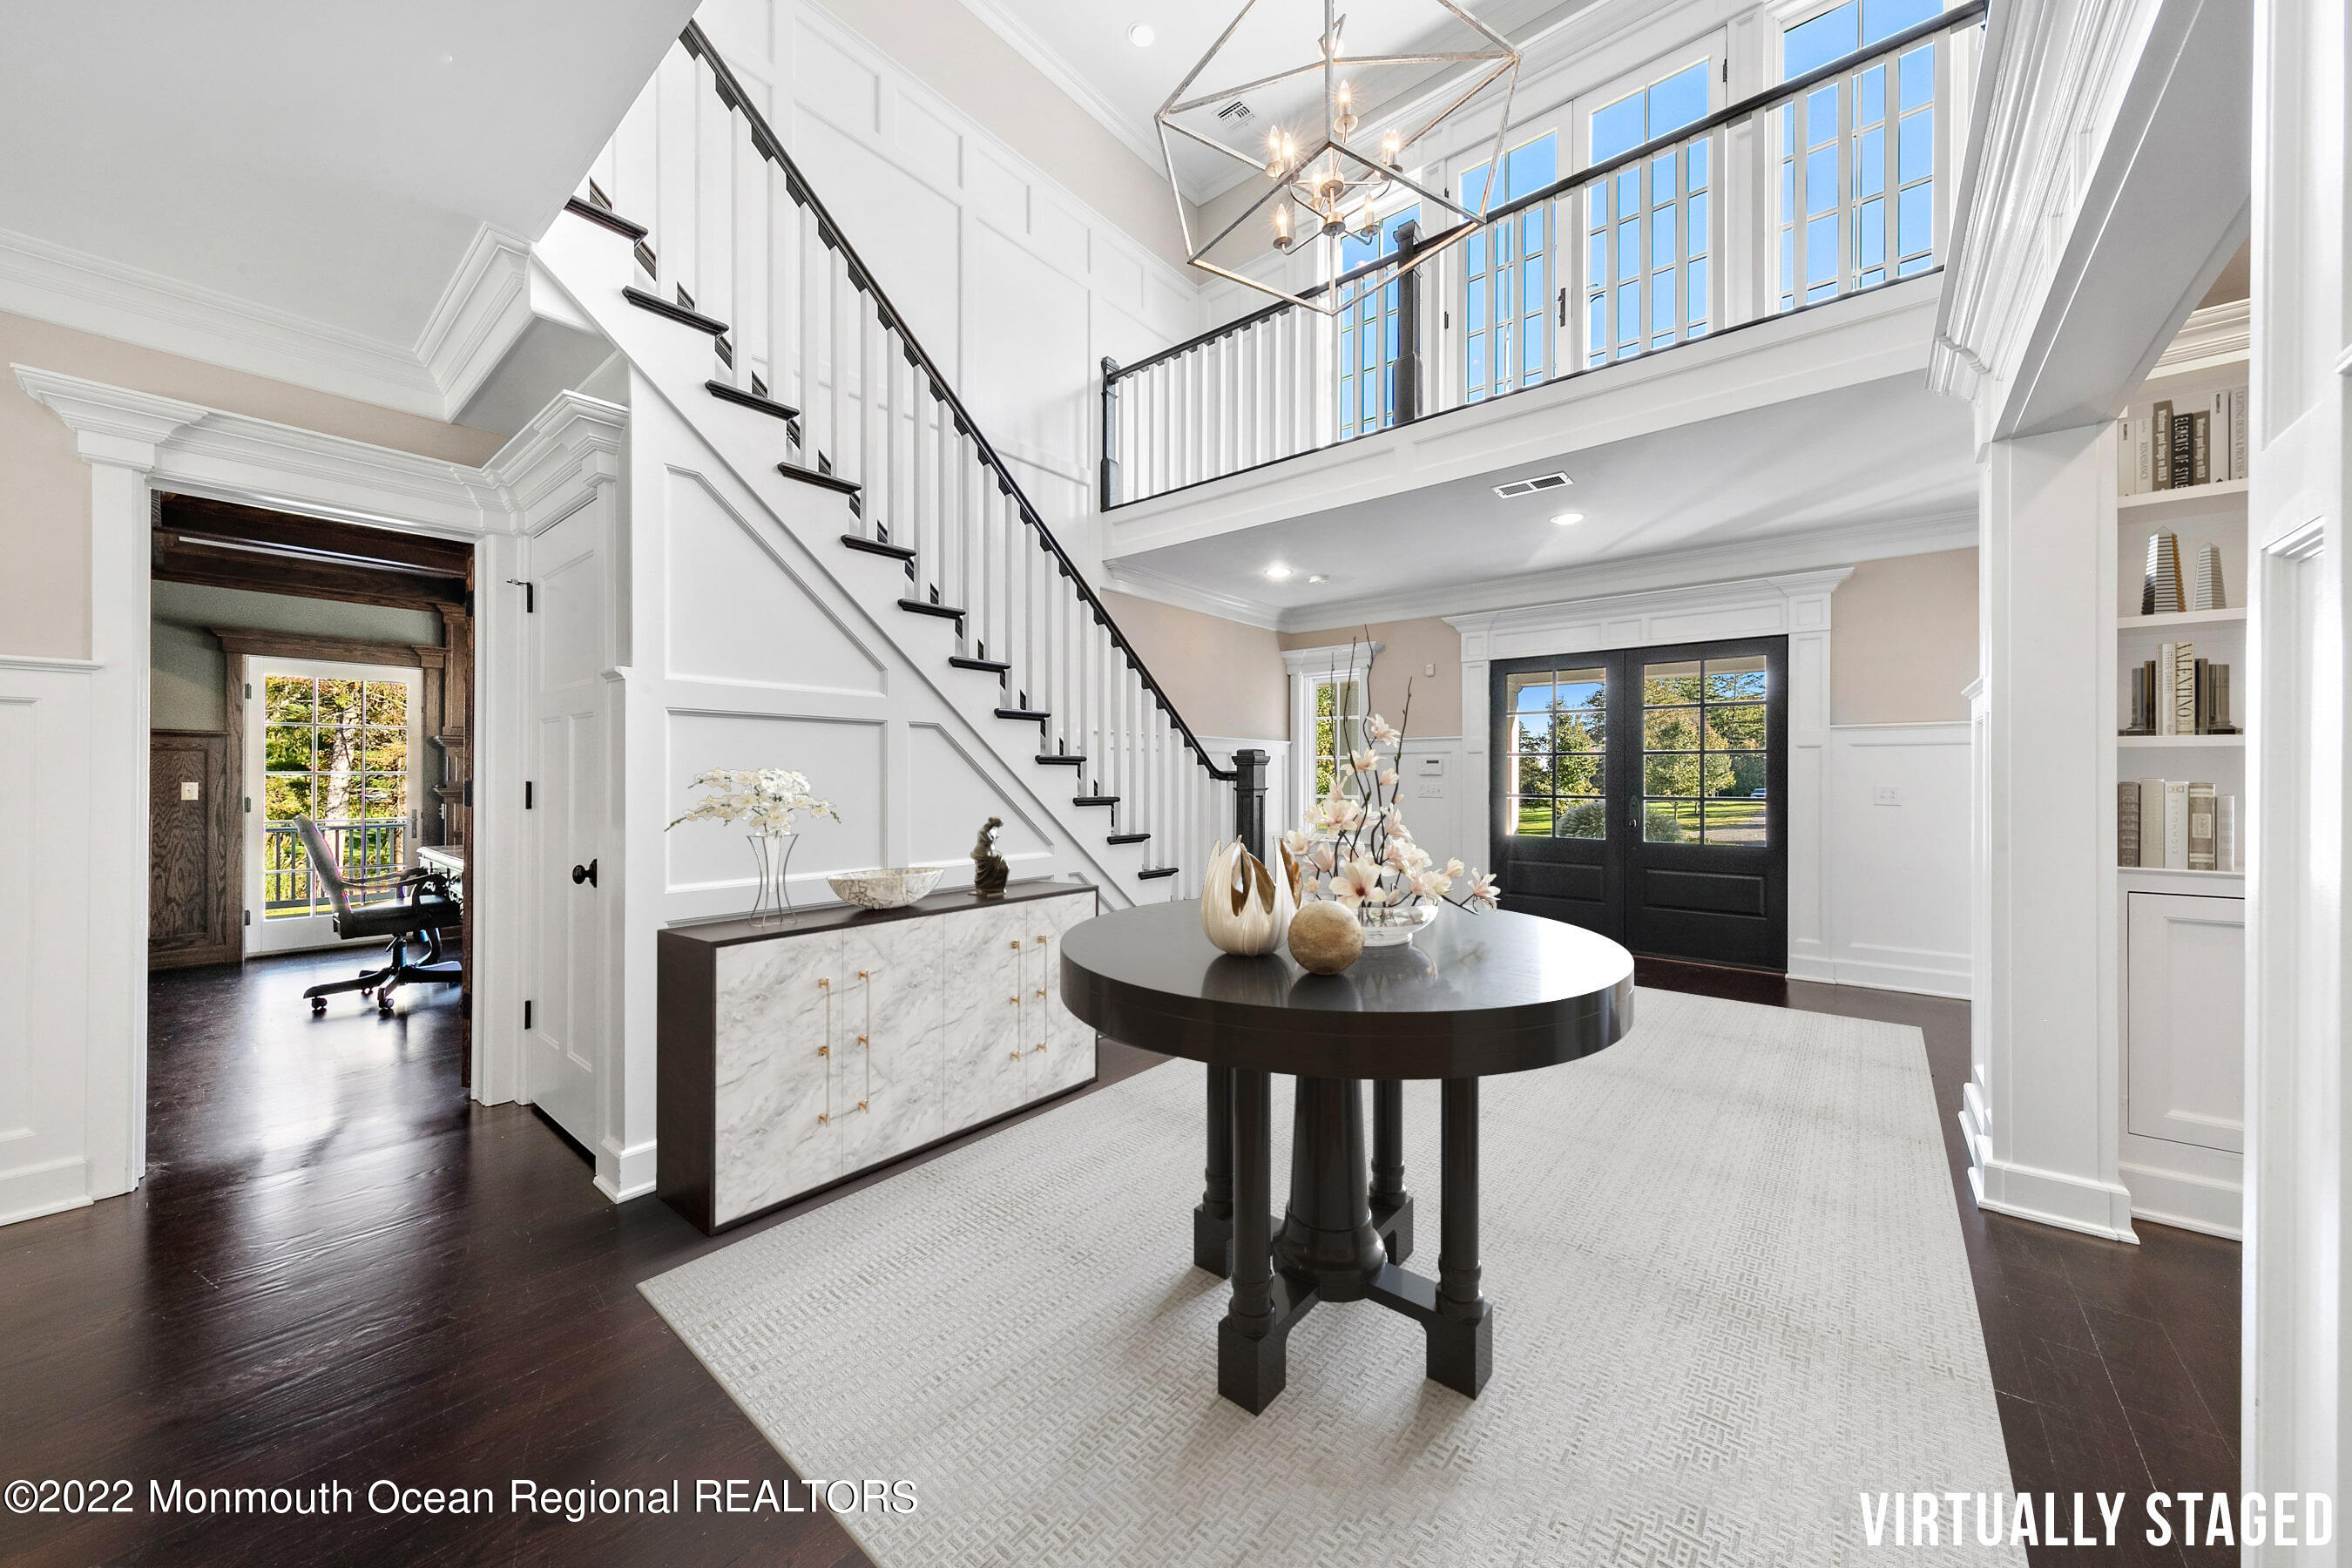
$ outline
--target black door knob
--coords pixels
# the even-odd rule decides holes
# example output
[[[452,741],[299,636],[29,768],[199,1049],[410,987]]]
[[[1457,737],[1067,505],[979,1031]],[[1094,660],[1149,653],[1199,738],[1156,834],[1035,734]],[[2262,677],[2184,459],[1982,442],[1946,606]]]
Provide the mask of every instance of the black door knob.
[[[584,883],[595,887],[598,879],[597,861],[593,859],[584,866],[575,864],[571,872],[571,879],[575,885]]]

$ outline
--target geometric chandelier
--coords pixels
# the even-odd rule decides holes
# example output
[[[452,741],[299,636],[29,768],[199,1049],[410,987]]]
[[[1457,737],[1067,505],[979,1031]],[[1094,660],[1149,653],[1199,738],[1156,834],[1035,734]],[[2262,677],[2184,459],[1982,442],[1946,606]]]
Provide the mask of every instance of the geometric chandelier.
[[[1345,304],[1332,285],[1346,237],[1374,237],[1391,195],[1404,189],[1421,198],[1423,237],[1408,268],[1479,228],[1502,153],[1520,54],[1508,41],[1452,0],[1382,5],[1360,24],[1357,52],[1349,52],[1337,0],[1246,0],[1240,13],[1161,105],[1155,120],[1192,265],[1305,308],[1332,315]],[[1416,142],[1472,105],[1494,113],[1495,141],[1481,189],[1454,200],[1408,175]],[[1250,169],[1255,197],[1205,240],[1197,235],[1179,173],[1178,145],[1202,147]],[[1304,249],[1317,257],[1315,289],[1301,281],[1296,291],[1249,275],[1271,251],[1291,256]]]

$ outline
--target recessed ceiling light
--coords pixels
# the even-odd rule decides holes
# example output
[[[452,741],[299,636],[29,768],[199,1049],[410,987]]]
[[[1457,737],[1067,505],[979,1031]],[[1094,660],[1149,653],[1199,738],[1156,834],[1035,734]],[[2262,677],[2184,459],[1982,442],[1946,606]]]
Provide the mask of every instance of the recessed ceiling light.
[[[1266,566],[1264,575],[1270,580],[1277,582],[1286,581],[1293,575],[1293,569],[1285,563],[1277,563]]]
[[[1131,43],[1138,47],[1150,47],[1156,40],[1156,33],[1149,24],[1138,23],[1129,27],[1128,36]]]
[[[1321,584],[1327,580],[1326,574],[1317,574],[1309,575],[1306,580],[1309,584]]]
[[[1559,526],[1571,526],[1583,521],[1585,514],[1576,511],[1563,511],[1553,516],[1550,521],[1554,524]]]

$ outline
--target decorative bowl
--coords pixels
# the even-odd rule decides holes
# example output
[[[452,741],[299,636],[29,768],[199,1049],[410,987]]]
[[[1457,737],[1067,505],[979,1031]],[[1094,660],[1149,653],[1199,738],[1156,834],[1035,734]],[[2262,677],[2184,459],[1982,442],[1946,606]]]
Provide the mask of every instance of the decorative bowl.
[[[863,869],[828,875],[827,880],[834,893],[846,903],[868,909],[881,910],[903,907],[929,893],[950,868],[943,865]]]
[[[1367,949],[1409,944],[1419,931],[1428,927],[1437,917],[1439,906],[1429,900],[1401,907],[1359,906],[1357,912],[1363,930],[1363,942]]]

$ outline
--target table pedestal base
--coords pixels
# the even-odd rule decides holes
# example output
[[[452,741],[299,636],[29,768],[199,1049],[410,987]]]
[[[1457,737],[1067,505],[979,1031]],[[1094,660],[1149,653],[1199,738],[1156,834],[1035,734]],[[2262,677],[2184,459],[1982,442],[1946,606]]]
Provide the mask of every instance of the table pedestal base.
[[[1290,1204],[1279,1223],[1270,1217],[1269,1082],[1266,1073],[1210,1069],[1208,1191],[1195,1214],[1194,1261],[1234,1280],[1233,1302],[1218,1331],[1219,1393],[1254,1414],[1262,1412],[1286,1385],[1286,1334],[1318,1303],[1369,1300],[1423,1325],[1428,1378],[1475,1398],[1492,1370],[1492,1307],[1480,1294],[1476,1248],[1476,1079],[1444,1082],[1442,1237],[1439,1279],[1402,1268],[1413,1247],[1412,1199],[1402,1187],[1402,1090],[1398,1083],[1375,1083],[1374,1147],[1367,1181],[1360,1080],[1302,1078],[1297,1082]]]

